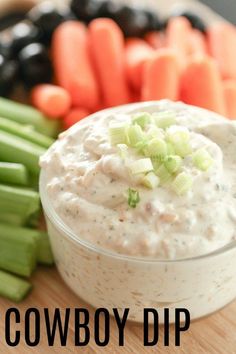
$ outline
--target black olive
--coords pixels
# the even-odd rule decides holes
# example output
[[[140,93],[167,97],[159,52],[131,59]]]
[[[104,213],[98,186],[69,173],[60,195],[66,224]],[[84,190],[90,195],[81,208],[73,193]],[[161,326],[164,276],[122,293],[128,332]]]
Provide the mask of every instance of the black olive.
[[[149,27],[149,14],[148,14],[141,9],[136,8],[129,6],[121,6],[117,11],[115,15],[114,19],[124,32],[125,36],[129,37],[130,36],[142,36],[146,32]]]
[[[38,43],[34,43],[27,46],[20,51],[19,56],[20,71],[20,75],[26,87],[31,87],[39,83],[43,83],[50,82],[52,78],[52,65],[47,52],[46,47]]]
[[[191,11],[185,10],[179,11],[175,10],[171,15],[172,16],[182,16],[187,18],[191,24],[193,28],[195,28],[199,30],[204,33],[206,33],[207,28],[206,24],[199,15],[198,15]]]
[[[149,10],[144,10],[145,15],[146,14],[148,22],[147,26],[146,31],[153,31],[157,30],[157,31],[162,29],[162,24],[159,18],[159,17],[156,12],[153,12]]]
[[[71,11],[75,14],[76,18],[83,21],[88,22],[97,17],[100,17],[99,14],[100,9],[103,2],[96,0],[72,0],[70,5]]]
[[[25,15],[26,11],[23,9],[21,10],[14,10],[2,16],[0,16],[0,31],[1,31],[8,28],[25,19]]]
[[[42,38],[43,42],[47,43],[51,41],[50,40],[55,29],[63,22],[69,18],[69,9],[67,8],[59,9],[55,7],[55,5],[51,2],[44,2],[40,4],[31,9],[28,14],[28,18],[34,23],[34,25],[38,27],[42,34]]]
[[[12,60],[8,61],[4,56],[0,54],[0,96],[6,96],[10,94],[12,90],[14,85],[16,82],[18,78],[18,65],[16,61]]]
[[[39,37],[39,32],[38,30],[32,23],[28,22],[21,22],[12,27],[10,34],[9,48],[10,50],[12,58],[16,57],[20,50],[29,44],[38,41]]]

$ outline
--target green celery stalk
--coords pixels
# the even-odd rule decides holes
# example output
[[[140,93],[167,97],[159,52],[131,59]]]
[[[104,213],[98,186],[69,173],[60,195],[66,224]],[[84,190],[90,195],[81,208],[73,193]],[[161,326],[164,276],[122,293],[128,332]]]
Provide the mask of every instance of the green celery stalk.
[[[37,258],[39,263],[45,265],[49,265],[47,266],[53,265],[54,261],[50,243],[48,235],[46,232],[39,231],[39,241],[38,254],[38,258]]]
[[[0,130],[0,160],[3,161],[8,162],[21,163],[27,167],[32,174],[39,174],[40,169],[39,166],[39,157],[47,150],[21,138]]]
[[[7,132],[23,138],[27,140],[45,148],[49,148],[52,144],[54,141],[53,139],[36,131],[35,130],[33,126],[31,126],[23,125],[5,118],[0,118],[0,129]]]
[[[25,188],[21,188],[9,186],[4,185],[0,184],[0,217],[2,214],[8,216],[11,215],[16,215],[21,218],[22,222],[26,222],[29,217],[33,214],[38,212],[40,209],[40,202],[39,193]]]
[[[28,178],[28,174],[27,170],[25,166],[21,164],[15,163],[0,162],[0,182],[6,183],[9,184],[13,184],[26,186],[29,182]]]
[[[14,225],[18,226],[22,226],[26,224],[27,218],[23,215],[12,214],[14,213],[12,212],[8,213],[6,212],[0,211],[0,222],[8,223]]]
[[[37,131],[43,134],[50,136],[56,136],[59,130],[59,126],[58,121],[51,120],[44,116],[41,112],[34,108],[20,103],[15,102],[5,98],[0,97],[0,116],[12,120],[21,124],[31,125],[34,126]]]
[[[26,277],[30,276],[36,267],[39,238],[38,234],[32,230],[22,229],[11,225],[0,223],[0,268],[7,271]]]
[[[23,279],[8,273],[4,271],[0,271],[0,296],[2,296],[10,300],[15,302],[19,302],[23,300],[29,292],[31,290],[32,286],[29,282]]]

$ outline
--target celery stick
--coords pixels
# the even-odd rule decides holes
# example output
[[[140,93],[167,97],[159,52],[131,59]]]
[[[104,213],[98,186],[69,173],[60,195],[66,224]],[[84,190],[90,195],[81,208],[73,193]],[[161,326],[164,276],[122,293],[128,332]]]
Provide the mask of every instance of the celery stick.
[[[13,212],[8,213],[1,211],[0,212],[0,222],[8,223],[12,225],[18,226],[22,226],[26,224],[27,218],[26,216],[22,215],[13,214]]]
[[[16,163],[10,163],[0,162],[0,182],[11,184],[22,185],[26,186],[28,183],[28,173],[26,168],[24,165]]]
[[[27,167],[32,174],[39,174],[40,169],[39,166],[39,157],[47,150],[45,149],[25,140],[21,138],[0,130],[0,159],[1,161],[21,163]]]
[[[38,257],[38,262],[45,265],[53,265],[54,261],[50,243],[49,238],[46,232],[39,232],[39,238]]]
[[[50,136],[57,136],[59,129],[58,121],[50,120],[46,117],[38,110],[32,107],[6,99],[1,97],[0,100],[0,116],[17,122],[21,124],[33,125],[37,131],[43,134]]]
[[[27,140],[45,148],[49,148],[50,146],[54,141],[53,139],[34,130],[34,127],[32,126],[23,125],[5,118],[0,118],[0,129],[7,132],[23,138]]]
[[[0,296],[2,296],[10,300],[15,302],[19,302],[23,300],[29,292],[31,290],[32,286],[29,282],[23,279],[8,273],[4,271],[0,271]]]
[[[28,189],[15,187],[7,186],[0,184],[0,214],[9,214],[18,215],[23,218],[21,219],[26,221],[29,217],[31,215],[35,213],[40,210],[40,201],[39,194],[36,192]]]
[[[0,226],[0,268],[13,273],[24,276],[30,276],[36,267],[37,257],[39,238],[38,233],[33,230],[24,229],[1,223]]]

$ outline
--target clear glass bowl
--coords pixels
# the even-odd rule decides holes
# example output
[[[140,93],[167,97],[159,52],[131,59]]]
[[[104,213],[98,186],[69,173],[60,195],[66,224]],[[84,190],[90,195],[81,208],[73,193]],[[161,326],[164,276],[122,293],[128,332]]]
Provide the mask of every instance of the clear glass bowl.
[[[42,169],[40,177],[40,194],[56,264],[59,271],[66,284],[80,297],[96,308],[105,307],[112,313],[112,308],[130,308],[129,320],[143,322],[143,308],[153,308],[158,309],[160,324],[164,321],[164,308],[170,308],[170,320],[174,323],[175,315],[175,308],[186,308],[190,311],[191,319],[195,319],[209,314],[221,308],[233,300],[236,296],[236,241],[222,248],[209,254],[189,259],[165,261],[154,259],[137,258],[130,256],[119,255],[110,251],[100,249],[80,238],[80,235],[75,235],[56,213],[47,195],[46,188],[46,176]]]

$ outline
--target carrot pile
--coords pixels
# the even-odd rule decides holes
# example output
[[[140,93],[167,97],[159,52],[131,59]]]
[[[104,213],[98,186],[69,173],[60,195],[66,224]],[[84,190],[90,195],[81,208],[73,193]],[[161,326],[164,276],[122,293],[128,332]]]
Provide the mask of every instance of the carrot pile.
[[[98,110],[105,108],[137,101],[158,100],[167,98],[175,101],[178,100],[217,112],[231,119],[236,119],[236,30],[234,26],[223,22],[219,22],[209,27],[206,35],[193,27],[185,17],[173,17],[169,21],[165,32],[150,32],[143,38],[133,38],[125,39],[122,31],[112,19],[100,18],[91,21],[88,27],[81,23],[73,20],[63,23],[55,30],[52,41],[51,55],[55,74],[55,80],[53,84],[36,86],[32,92],[32,103],[45,114],[54,119],[58,118],[63,119],[64,128],[68,128],[84,117]]]

